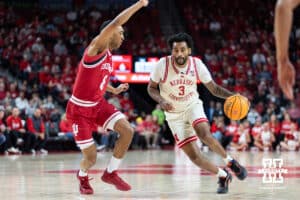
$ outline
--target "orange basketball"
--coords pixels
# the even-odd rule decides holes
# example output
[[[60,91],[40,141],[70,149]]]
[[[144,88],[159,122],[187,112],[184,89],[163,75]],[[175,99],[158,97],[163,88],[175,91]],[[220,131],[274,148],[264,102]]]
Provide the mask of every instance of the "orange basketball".
[[[249,110],[250,104],[250,103],[247,98],[243,96],[238,94],[239,95],[233,95],[229,97],[225,100],[224,107],[224,112],[227,117],[233,120],[239,120],[244,118],[247,114]]]

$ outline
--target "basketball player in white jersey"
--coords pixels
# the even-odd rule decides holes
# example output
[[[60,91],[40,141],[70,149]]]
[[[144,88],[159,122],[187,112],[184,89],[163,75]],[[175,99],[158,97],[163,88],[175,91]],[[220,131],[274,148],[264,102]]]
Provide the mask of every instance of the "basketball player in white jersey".
[[[197,82],[201,81],[213,95],[224,99],[234,94],[221,87],[214,82],[209,71],[200,59],[191,56],[193,42],[191,36],[185,33],[179,33],[170,37],[168,43],[172,51],[171,55],[160,59],[151,74],[148,86],[148,94],[156,101],[157,101],[165,112],[167,121],[179,148],[183,150],[194,164],[219,176],[219,187],[216,193],[228,193],[228,183],[232,181],[232,175],[225,169],[219,168],[204,158],[196,144],[196,140],[199,138],[215,152],[221,155],[227,165],[234,171],[238,178],[242,180],[246,178],[247,174],[246,169],[228,155],[218,141],[212,137],[208,121],[203,109],[203,104],[199,97],[197,90]]]

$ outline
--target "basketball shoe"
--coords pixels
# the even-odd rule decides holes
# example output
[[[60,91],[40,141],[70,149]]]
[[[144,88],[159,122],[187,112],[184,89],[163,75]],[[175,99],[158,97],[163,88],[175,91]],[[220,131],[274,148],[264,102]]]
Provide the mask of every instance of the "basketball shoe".
[[[219,177],[219,181],[218,182],[219,186],[217,190],[218,195],[219,194],[223,194],[228,192],[228,186],[229,184],[232,180],[232,176],[225,168],[224,171],[226,171],[227,175],[226,177]]]
[[[229,162],[227,166],[233,171],[238,178],[240,180],[244,180],[247,176],[247,172],[246,168],[240,165],[237,161],[233,159],[233,160]]]
[[[89,181],[90,180],[88,176],[79,176],[79,170],[77,173],[77,178],[79,181],[79,189],[81,194],[93,194],[94,192],[92,187],[90,186]]]
[[[122,179],[122,178],[118,176],[117,170],[113,171],[112,173],[108,173],[106,169],[105,171],[102,176],[102,178],[101,176],[102,181],[106,182],[106,183],[114,185],[118,190],[125,191],[131,190],[131,186],[123,180]]]

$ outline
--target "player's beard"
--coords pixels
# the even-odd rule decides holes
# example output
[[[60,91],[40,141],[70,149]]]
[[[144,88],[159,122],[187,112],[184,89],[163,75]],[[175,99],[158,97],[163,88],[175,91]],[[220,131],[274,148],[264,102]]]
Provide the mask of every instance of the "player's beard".
[[[180,57],[182,56],[175,58],[175,61],[177,65],[184,65],[186,62],[187,58],[185,57]]]

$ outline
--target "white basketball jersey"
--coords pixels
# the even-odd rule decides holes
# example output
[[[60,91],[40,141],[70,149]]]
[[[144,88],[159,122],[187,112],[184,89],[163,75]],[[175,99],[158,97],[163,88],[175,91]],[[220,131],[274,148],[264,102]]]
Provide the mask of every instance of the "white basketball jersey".
[[[212,80],[210,73],[206,67],[200,59],[189,56],[188,59],[187,66],[183,68],[176,67],[172,56],[168,56],[161,59],[157,64],[156,68],[152,71],[151,76],[152,81],[159,83],[160,95],[166,100],[172,103],[175,109],[170,112],[181,112],[187,109],[187,107],[196,101],[199,101],[199,95],[197,91],[197,81],[201,81],[206,83]]]

